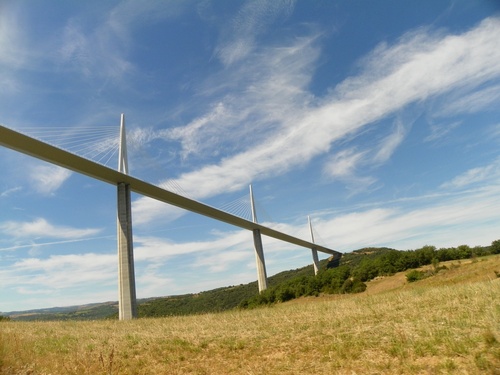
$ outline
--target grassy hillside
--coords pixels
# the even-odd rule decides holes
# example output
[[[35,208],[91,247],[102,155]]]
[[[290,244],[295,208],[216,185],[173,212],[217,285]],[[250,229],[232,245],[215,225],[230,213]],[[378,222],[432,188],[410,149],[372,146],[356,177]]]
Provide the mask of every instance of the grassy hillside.
[[[368,281],[366,292],[353,295],[331,295],[298,299],[290,302],[251,310],[235,310],[214,314],[143,319],[124,322],[107,320],[92,322],[0,322],[0,374],[232,374],[239,373],[270,374],[440,374],[499,374],[500,369],[500,278],[496,275],[500,270],[500,254],[474,260],[446,262],[447,268],[428,278],[412,283],[406,283],[406,271]]]
[[[388,248],[364,248],[344,255],[339,263],[344,269],[336,273],[331,271],[340,265],[323,259],[320,263],[321,274],[314,278],[312,265],[279,273],[268,279],[268,289],[264,294],[258,295],[257,282],[221,288],[200,293],[138,300],[138,317],[151,317],[174,316],[220,312],[233,309],[239,306],[253,307],[257,305],[281,302],[308,295],[318,295],[324,293],[350,293],[363,291],[366,282],[380,276],[390,275],[407,269],[451,259],[464,259],[483,256],[493,252],[500,252],[500,241],[494,241],[491,246],[471,248],[465,244],[456,248],[437,249],[430,245],[413,251],[400,251]],[[91,320],[107,318],[118,319],[117,302],[111,303],[30,311],[9,315],[14,320]]]

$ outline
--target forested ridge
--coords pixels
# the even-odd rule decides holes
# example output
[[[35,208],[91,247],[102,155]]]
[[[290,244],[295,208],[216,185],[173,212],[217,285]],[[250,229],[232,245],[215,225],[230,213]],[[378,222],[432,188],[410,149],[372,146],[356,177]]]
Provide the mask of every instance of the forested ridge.
[[[435,269],[431,272],[439,272],[439,262],[466,259],[500,253],[500,240],[496,240],[489,246],[484,247],[478,246],[472,248],[467,245],[438,249],[434,246],[425,246],[416,250],[403,251],[387,248],[364,248],[344,255],[338,266],[328,262],[320,271],[317,276],[307,275],[291,278],[284,282],[269,288],[265,291],[241,302],[239,306],[243,308],[255,307],[260,305],[286,301],[304,296],[317,296],[322,293],[331,294],[338,294],[363,292],[366,288],[365,282],[369,281],[379,276],[389,276],[399,272],[433,264]],[[410,275],[407,281],[415,281],[428,275],[420,271]]]

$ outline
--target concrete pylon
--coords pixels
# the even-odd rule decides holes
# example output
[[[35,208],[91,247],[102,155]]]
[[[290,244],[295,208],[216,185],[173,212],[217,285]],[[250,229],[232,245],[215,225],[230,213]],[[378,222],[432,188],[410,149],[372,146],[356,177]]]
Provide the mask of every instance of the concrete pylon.
[[[134,264],[132,226],[131,197],[130,186],[124,182],[117,185],[117,231],[118,253],[119,301],[119,320],[130,320],[137,317],[137,311]],[[119,153],[118,171],[128,175],[128,166],[126,142],[124,114],[121,114]]]
[[[253,234],[254,246],[256,259],[257,275],[259,293],[267,289],[267,274],[265,265],[265,261],[262,242],[261,236],[260,229],[254,229]],[[254,201],[253,194],[252,186],[250,184],[250,199],[252,215],[252,221],[257,224],[257,219]]]
[[[314,271],[315,275],[317,275],[319,270],[319,261],[317,249],[313,247],[311,250],[312,251],[313,263]],[[309,215],[308,217],[308,221],[311,237],[311,241],[314,245],[315,241],[312,225],[311,220]]]

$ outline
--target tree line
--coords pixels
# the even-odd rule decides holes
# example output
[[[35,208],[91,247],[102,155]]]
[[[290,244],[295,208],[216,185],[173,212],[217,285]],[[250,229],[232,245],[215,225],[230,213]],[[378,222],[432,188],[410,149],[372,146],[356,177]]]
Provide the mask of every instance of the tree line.
[[[496,254],[500,254],[500,240],[495,240],[487,247],[477,246],[472,248],[467,245],[438,249],[434,246],[428,245],[416,250],[401,251],[387,248],[364,248],[345,255],[341,259],[340,264],[336,267],[330,263],[315,276],[304,276],[296,277],[267,289],[261,293],[243,301],[239,304],[239,308],[249,308],[286,301],[304,296],[317,296],[322,293],[329,294],[358,293],[366,289],[366,282],[380,276],[389,276],[406,270],[450,260],[457,260]]]

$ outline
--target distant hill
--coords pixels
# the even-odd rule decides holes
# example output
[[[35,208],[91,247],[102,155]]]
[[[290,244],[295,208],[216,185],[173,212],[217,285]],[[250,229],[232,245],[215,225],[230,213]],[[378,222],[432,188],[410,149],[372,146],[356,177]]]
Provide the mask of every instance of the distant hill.
[[[373,279],[378,276],[386,276],[412,268],[430,264],[435,261],[439,262],[455,259],[463,259],[500,253],[500,241],[494,241],[491,246],[470,248],[466,244],[457,248],[437,249],[429,245],[414,251],[401,251],[384,247],[380,248],[370,247],[357,250],[343,255],[342,260],[333,262],[331,258],[320,261],[320,269],[324,270],[347,265],[351,271],[351,276],[365,282]],[[145,299],[138,299],[138,317],[152,317],[186,315],[219,312],[236,308],[242,303],[258,295],[257,281],[246,284],[224,287],[198,293]],[[3,313],[13,320],[81,320],[118,319],[118,302],[107,302],[79,306],[63,307]],[[303,279],[314,275],[312,264],[293,270],[284,271],[268,278],[268,291],[297,279]]]
[[[236,308],[241,302],[250,298],[258,294],[258,285],[256,281],[251,283],[225,287],[193,294],[180,295],[160,298],[153,298],[138,304],[138,317],[153,317],[170,316],[187,315],[219,312]],[[268,278],[268,287],[273,287],[296,277],[307,276],[313,276],[314,272],[312,264],[294,270],[290,270],[282,272]],[[320,268],[325,268],[329,266],[329,260],[326,259],[320,262]],[[118,317],[116,313],[114,317]]]
[[[41,321],[68,320],[93,320],[106,318],[118,311],[118,302],[107,302],[103,303],[97,303],[84,305],[38,309],[23,311],[17,311],[6,313],[2,314],[9,317],[13,320],[20,321],[32,321],[36,320]]]
[[[139,317],[147,317],[177,315],[185,315],[223,311],[237,307],[242,300],[247,299],[258,293],[257,281],[246,284],[218,288],[213,290],[196,293],[163,297],[156,297],[144,299],[138,299],[138,311]],[[118,301],[64,307],[58,307],[20,311],[15,311],[1,314],[17,321],[34,321],[77,320],[95,320],[109,318],[113,319],[118,317]],[[268,286],[274,286],[297,276],[314,275],[312,264],[294,270],[284,271],[268,278]],[[320,261],[320,267],[324,268],[328,267],[329,259]]]
[[[138,300],[138,317],[150,317],[197,314],[203,313],[218,312],[235,308],[239,305],[241,301],[247,300],[258,293],[258,286],[256,281],[250,283],[223,287],[212,290],[189,294],[164,297],[156,297]],[[59,307],[2,313],[13,320],[24,321],[84,320],[113,319],[118,319],[118,301],[90,304],[78,306]],[[286,282],[297,277],[312,276],[314,273],[312,264],[299,268],[281,272],[268,278],[268,287],[272,287]],[[394,249],[382,248],[365,248],[343,255],[340,264],[356,265],[364,258],[374,258]],[[334,268],[339,265],[338,260],[334,262],[329,258],[320,261],[320,269]]]

